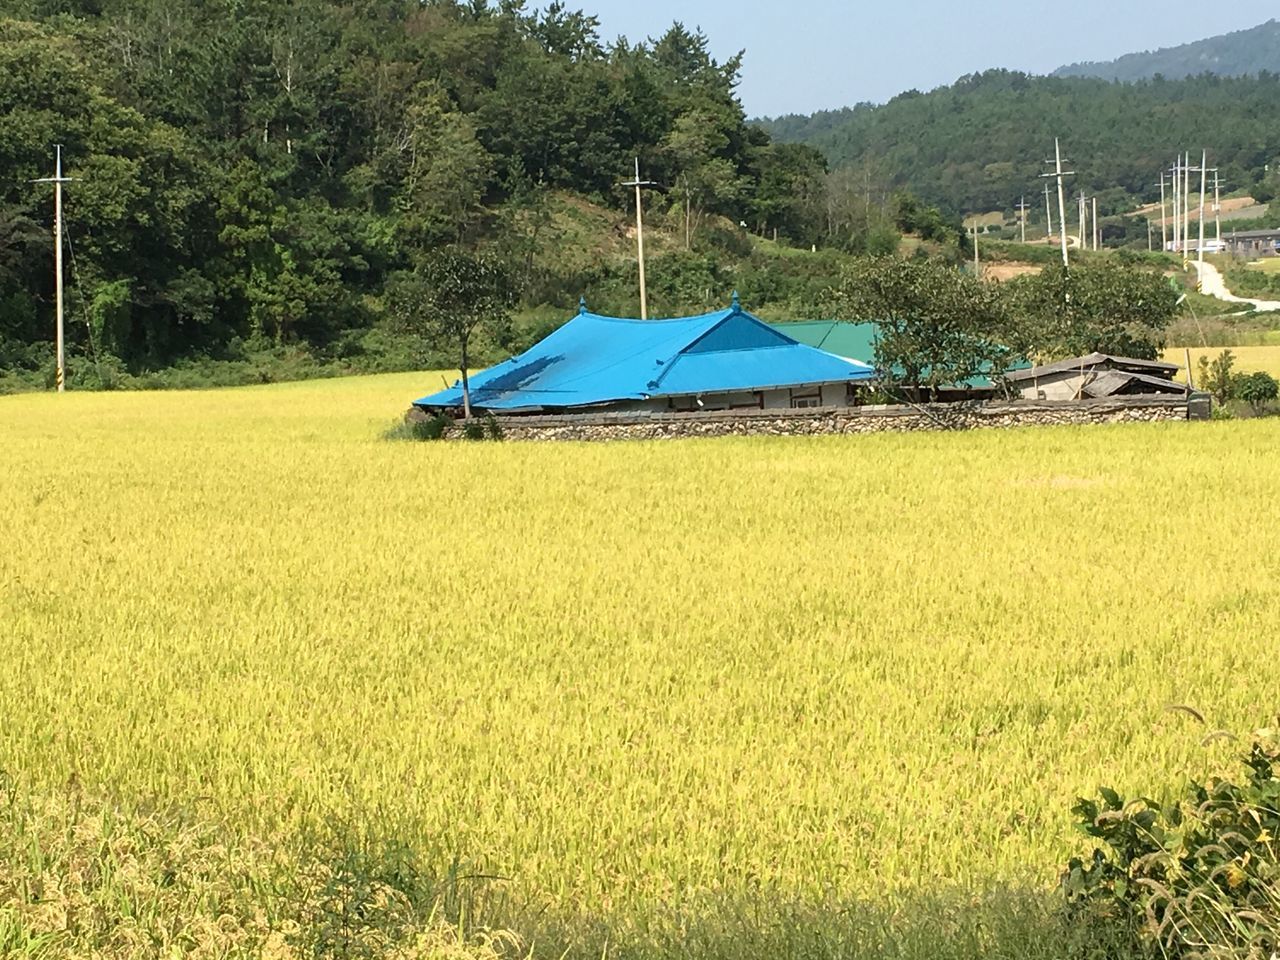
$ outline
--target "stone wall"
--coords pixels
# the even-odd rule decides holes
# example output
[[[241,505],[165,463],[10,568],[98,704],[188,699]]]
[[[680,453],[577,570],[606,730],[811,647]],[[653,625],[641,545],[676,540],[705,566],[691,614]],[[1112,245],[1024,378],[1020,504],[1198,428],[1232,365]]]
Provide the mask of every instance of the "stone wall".
[[[534,441],[596,441],[756,435],[816,435],[975,429],[1043,425],[1173,421],[1204,418],[1208,413],[1201,394],[1190,398],[1148,396],[1076,401],[1020,401],[911,406],[880,406],[680,413],[648,411],[544,416],[497,416],[504,439]],[[446,433],[447,440],[461,438],[461,426],[453,425]],[[423,420],[427,416],[413,407],[405,419]]]

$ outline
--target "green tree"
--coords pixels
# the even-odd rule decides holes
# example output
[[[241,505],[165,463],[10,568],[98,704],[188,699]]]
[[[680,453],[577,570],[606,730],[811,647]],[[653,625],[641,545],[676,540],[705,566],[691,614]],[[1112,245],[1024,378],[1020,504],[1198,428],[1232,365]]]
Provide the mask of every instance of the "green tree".
[[[1159,272],[1115,264],[1046,267],[1039,275],[1020,278],[1009,285],[1011,307],[1017,322],[1009,331],[1010,344],[1024,352],[1052,359],[1098,352],[1155,360],[1164,346],[1164,332],[1175,317],[1179,295]]]
[[[876,368],[882,381],[892,386],[912,388],[918,396],[922,389],[934,395],[939,387],[958,385],[985,372],[1006,370],[1014,353],[998,339],[1008,320],[999,291],[957,268],[935,260],[904,260],[893,256],[859,261],[845,273],[826,298],[827,312],[842,319],[876,323],[879,330],[875,345]]]
[[[1202,390],[1210,393],[1220,406],[1224,405],[1235,397],[1239,376],[1234,372],[1235,356],[1231,350],[1225,349],[1211,361],[1206,354],[1199,358],[1197,382]]]
[[[671,195],[683,214],[685,248],[690,250],[693,235],[698,223],[708,210],[726,210],[742,191],[743,183],[732,160],[722,155],[729,147],[730,137],[722,128],[723,117],[710,110],[699,109],[680,116],[664,141],[663,150],[676,173]]]
[[[1272,375],[1264,371],[1257,371],[1241,376],[1235,388],[1235,392],[1238,397],[1248,403],[1254,414],[1260,416],[1265,413],[1269,405],[1275,401],[1280,394],[1280,385]]]
[[[757,232],[763,235],[769,230],[800,243],[816,243],[822,231],[827,186],[826,177],[826,162],[821,153],[810,147],[791,144],[770,144],[759,151],[757,163],[758,180],[752,191],[751,210]]]
[[[472,342],[479,333],[500,337],[508,320],[512,300],[507,271],[504,264],[495,258],[446,248],[427,255],[415,270],[395,277],[388,296],[394,323],[402,330],[419,335],[430,342],[446,343],[456,349],[462,385],[464,416],[469,419],[472,414],[469,381]]]

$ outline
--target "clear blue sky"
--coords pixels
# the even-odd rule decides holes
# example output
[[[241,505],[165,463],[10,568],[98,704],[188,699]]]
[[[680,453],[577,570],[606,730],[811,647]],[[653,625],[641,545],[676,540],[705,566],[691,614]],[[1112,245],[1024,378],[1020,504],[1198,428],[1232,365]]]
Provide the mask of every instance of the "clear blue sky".
[[[1274,15],[1267,4],[1206,5],[1190,0],[1075,0],[1071,3],[1042,0],[903,0],[869,3],[858,0],[798,0],[746,3],[739,0],[573,0],[568,4],[599,16],[606,41],[624,35],[635,42],[661,33],[675,20],[704,29],[719,60],[744,48],[747,52],[740,94],[749,115],[805,113],[867,101],[881,102],[909,88],[928,89],[951,82],[961,75],[997,66],[1044,74],[1075,60],[1109,60],[1126,53],[1174,45],[1256,25]]]

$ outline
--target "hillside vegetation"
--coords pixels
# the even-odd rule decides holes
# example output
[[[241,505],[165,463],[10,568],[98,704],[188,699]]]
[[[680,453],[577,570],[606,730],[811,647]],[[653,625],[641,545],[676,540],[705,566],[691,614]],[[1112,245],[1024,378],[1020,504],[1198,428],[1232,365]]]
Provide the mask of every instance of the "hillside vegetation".
[[[1054,72],[1054,76],[1093,77],[1114,81],[1127,82],[1153,79],[1159,75],[1169,80],[1208,73],[1223,76],[1257,75],[1267,72],[1280,74],[1280,21],[1273,19],[1255,27],[1167,48],[1128,54],[1111,61],[1101,62],[1080,62],[1062,67]]]
[[[1139,203],[1159,202],[1158,173],[1181,151],[1207,147],[1225,182],[1265,203],[1276,195],[1280,163],[1280,75],[1232,79],[1209,76],[1118,85],[1098,79],[1038,77],[994,69],[927,93],[909,91],[880,106],[868,104],[806,116],[783,116],[760,124],[777,140],[820,148],[834,167],[847,169],[888,190],[909,189],[924,199],[953,212],[1011,211],[1022,195],[1031,203],[1034,222],[1044,223],[1040,174],[1058,136],[1075,172],[1068,189],[1098,196],[1102,216],[1127,212]]]
[[[728,299],[734,281],[747,283],[763,252],[820,245],[854,251],[895,245],[895,229],[850,186],[839,212],[829,205],[823,158],[812,148],[778,144],[747,122],[735,92],[740,60],[715,61],[702,34],[676,24],[645,44],[601,41],[595,18],[557,3],[536,11],[518,3],[300,0],[69,0],[27,0],[6,6],[0,38],[0,371],[50,379],[52,349],[51,188],[27,182],[52,173],[54,143],[65,146],[68,243],[68,318],[73,362],[134,376],[184,363],[244,363],[268,351],[306,353],[312,360],[406,367],[411,360],[382,328],[387,286],[445,246],[485,251],[508,264],[519,308],[535,317],[542,306],[563,316],[583,294],[603,309],[634,313],[633,248],[627,241],[633,200],[619,183],[640,169],[660,186],[646,195],[656,255],[651,274],[655,312],[674,312]],[[760,294],[765,302],[786,302],[777,289]]]

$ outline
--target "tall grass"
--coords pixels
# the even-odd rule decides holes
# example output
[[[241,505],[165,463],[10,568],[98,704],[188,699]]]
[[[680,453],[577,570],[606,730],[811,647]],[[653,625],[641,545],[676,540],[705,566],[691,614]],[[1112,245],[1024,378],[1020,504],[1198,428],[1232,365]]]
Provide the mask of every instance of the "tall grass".
[[[416,918],[433,909],[464,929],[512,930],[537,955],[711,956],[1070,956],[1052,885],[1078,843],[1070,831],[1070,800],[1102,783],[1132,791],[1225,761],[1231,748],[1172,737],[1165,702],[1203,704],[1221,725],[1246,729],[1280,684],[1269,627],[1280,615],[1280,528],[1265,521],[1280,425],[1264,421],[904,436],[579,445],[385,443],[385,426],[437,377],[397,375],[215,392],[8,397],[0,401],[0,510],[7,536],[0,560],[0,763],[39,805],[72,779],[107,808],[200,810],[246,881],[222,899],[261,906],[267,936],[291,917],[314,935],[316,920],[268,904],[314,861],[315,838],[337,835],[377,854]],[[0,916],[12,944],[49,931],[14,906]],[[195,891],[154,908],[175,918],[204,911]],[[188,843],[155,861],[181,863]],[[131,916],[128,897],[106,915]]]

